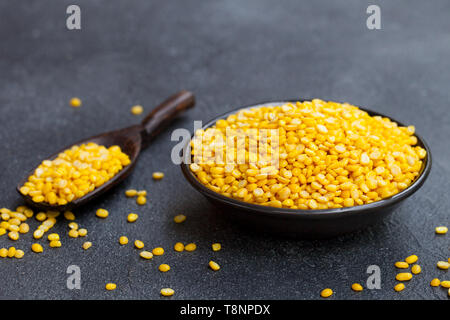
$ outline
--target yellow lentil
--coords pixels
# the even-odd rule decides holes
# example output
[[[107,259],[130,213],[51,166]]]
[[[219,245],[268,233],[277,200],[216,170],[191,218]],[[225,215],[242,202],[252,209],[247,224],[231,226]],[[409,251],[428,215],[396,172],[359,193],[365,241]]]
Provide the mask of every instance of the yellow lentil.
[[[8,214],[10,213],[8,213],[4,212],[6,213],[1,213],[0,216],[2,220],[6,221],[10,219],[12,217]]]
[[[441,281],[440,285],[445,288],[450,288],[450,281],[446,280],[445,281]]]
[[[410,255],[412,256],[408,256],[405,260],[408,264],[412,264],[418,261],[418,256],[416,255]]]
[[[417,145],[417,139],[414,135],[414,127],[401,127],[386,118],[371,115],[352,105],[314,99],[309,101],[245,109],[220,120],[211,128],[197,130],[191,142],[192,163],[190,168],[200,182],[215,192],[246,202],[270,206],[297,209],[323,209],[366,204],[389,197],[406,188],[418,177],[426,151]],[[274,130],[278,133],[273,139],[268,135],[264,137],[262,130]],[[259,146],[259,150],[268,151],[256,153],[249,147],[253,145]]]
[[[0,223],[0,227],[6,230],[9,229],[9,223],[7,221],[3,221]]]
[[[394,290],[398,292],[403,291],[405,288],[405,284],[403,283],[398,283],[398,284],[394,286]]]
[[[49,229],[53,227],[56,223],[57,220],[54,218],[50,218],[50,217],[48,218],[40,224],[42,225],[40,226],[44,226],[48,228]]]
[[[36,253],[40,253],[43,252],[43,248],[42,245],[41,245],[38,243],[33,243],[31,247],[32,251]]]
[[[177,242],[174,246],[174,250],[178,252],[180,252],[184,251],[184,244],[180,242]]]
[[[19,226],[11,224],[8,229],[10,231],[14,232],[18,232],[20,230]]]
[[[137,192],[137,196],[145,196],[143,197],[147,196],[147,191],[145,190],[141,190]]]
[[[16,248],[14,247],[10,247],[8,250],[7,256],[10,258],[14,257],[16,252]]]
[[[188,244],[183,248],[187,251],[192,252],[190,251],[195,251],[197,246],[195,245],[197,244],[191,243]]]
[[[36,217],[35,215],[36,220],[40,221],[44,221],[47,217],[46,213],[42,212],[38,212],[40,213],[36,214]]]
[[[153,255],[158,256],[163,255],[164,253],[164,249],[161,247],[156,247],[158,248],[154,248],[152,251]]]
[[[10,231],[8,234],[8,236],[11,240],[16,241],[19,239],[19,233],[16,231]]]
[[[8,255],[8,249],[4,248],[1,248],[0,251],[0,257],[2,258],[6,258]]]
[[[82,103],[81,99],[77,98],[78,97],[74,97],[70,99],[70,106],[74,107],[77,108],[75,107],[79,107],[83,104]]]
[[[68,225],[69,228],[74,230],[78,230],[79,229],[79,225],[75,222],[70,222]]]
[[[70,229],[68,233],[69,237],[74,238],[78,238],[79,236],[79,232],[77,230],[73,229]]]
[[[167,264],[162,264],[158,267],[159,271],[164,272],[166,272],[170,270],[170,266]]]
[[[396,280],[401,281],[408,281],[412,279],[412,274],[410,273],[398,273],[396,276]]]
[[[2,228],[0,228],[0,236],[1,236],[7,233],[6,229]]]
[[[53,234],[49,234],[47,238],[48,238],[49,241],[59,241],[60,239],[60,238],[59,234],[55,233],[51,233]]]
[[[127,217],[127,221],[131,223],[135,222],[138,218],[138,215],[134,213],[130,213]]]
[[[76,217],[75,217],[74,213],[70,211],[66,211],[65,213],[64,211],[64,218],[67,220],[71,221],[75,220]]]
[[[333,293],[332,289],[328,288],[324,289],[321,292],[321,297],[326,298],[330,297]]]
[[[181,223],[185,221],[186,220],[186,216],[182,214],[178,215],[174,217],[174,222],[177,223]]]
[[[136,105],[131,108],[131,113],[135,115],[139,115],[143,113],[143,107],[140,105]]]
[[[106,209],[98,209],[96,212],[96,216],[100,218],[104,218],[103,219],[108,217],[109,213]]]
[[[30,229],[29,225],[27,223],[23,223],[19,225],[19,232],[23,234],[28,233]]]
[[[23,258],[24,254],[24,251],[23,250],[17,249],[14,256],[15,258],[19,259]]]
[[[16,213],[15,212],[14,217],[17,219],[21,222],[23,222],[27,220],[27,218],[24,214],[20,213]]]
[[[114,283],[108,283],[105,285],[105,289],[109,291],[115,290],[117,287],[118,286]]]
[[[41,231],[42,231],[42,233],[48,232],[47,231],[51,228],[45,225],[42,224],[38,226],[38,230]]]
[[[213,251],[217,251],[221,250],[221,244],[219,243],[213,243],[212,245],[212,249]]]
[[[153,254],[151,252],[147,251],[144,251],[140,252],[140,257],[144,259],[147,259],[148,260],[153,258]]]
[[[28,218],[32,218],[34,214],[33,210],[32,210],[28,208],[26,209],[25,209],[23,213],[24,213],[24,215]]]
[[[27,182],[20,188],[20,192],[25,195],[29,195],[36,202],[46,202],[50,204],[64,205],[74,200],[82,197],[107,182],[126,166],[131,162],[128,156],[122,152],[119,146],[112,146],[108,148],[94,143],[89,143],[78,146],[74,146],[62,152],[53,160],[44,160],[29,178]]]
[[[141,249],[144,247],[144,243],[143,242],[139,240],[135,240],[134,244],[136,248]]]
[[[448,270],[450,266],[450,263],[446,261],[438,261],[437,263],[437,267],[440,269],[444,270]]]
[[[7,222],[11,225],[19,226],[21,222],[19,219],[15,218],[12,218]]]
[[[209,263],[209,267],[214,271],[218,271],[220,268],[219,264],[215,263],[217,262],[211,261]]]
[[[36,202],[37,203],[43,202],[45,201],[45,197],[39,194],[36,195],[32,197],[32,201]],[[25,192],[25,187],[22,187],[20,190],[23,195]],[[36,193],[40,193],[40,191],[36,191]],[[31,193],[27,191],[28,195],[29,194]]]
[[[15,211],[19,213],[23,213],[26,209],[29,209],[25,206],[18,206]]]
[[[124,245],[128,244],[128,238],[125,236],[121,236],[119,239],[119,243],[122,245]]]
[[[160,180],[164,177],[164,173],[162,172],[153,172],[152,176],[154,180]]]
[[[78,230],[78,235],[81,237],[85,237],[87,235],[88,231],[87,229],[83,228],[82,228]]]
[[[407,269],[409,266],[409,264],[403,261],[399,261],[395,263],[395,267],[401,269]]]
[[[441,283],[439,279],[437,278],[433,278],[435,279],[431,280],[430,285],[433,287],[438,287],[440,284]]]
[[[84,250],[88,250],[92,245],[92,242],[87,241],[83,243],[82,247]]]
[[[54,218],[49,217],[49,218],[46,219],[46,220],[42,222],[42,225],[46,226],[50,228],[53,227],[56,222],[56,219]]]
[[[358,283],[354,283],[353,285],[352,283],[352,287],[351,285],[352,290],[358,292],[363,291],[363,289],[362,285]]]
[[[39,229],[37,230],[35,230],[33,234],[33,236],[35,239],[39,239],[43,237],[44,233],[44,231]]]
[[[435,228],[435,230],[436,234],[441,234],[439,235],[446,234],[448,232],[448,228],[445,226],[439,226]]]
[[[166,296],[166,297],[174,295],[175,291],[173,289],[169,288],[164,288],[162,289],[161,289],[160,293],[162,294],[160,295]]]
[[[14,212],[8,211],[10,212],[4,212],[0,214],[2,215],[0,215],[2,219],[2,220],[7,221],[10,219],[14,218],[18,214],[19,214],[18,212]]]
[[[136,203],[139,205],[145,205],[147,201],[146,197],[142,196],[138,196],[136,199]]]
[[[43,223],[39,225],[37,229],[37,230],[41,230],[43,233],[47,232],[50,228],[52,226],[50,226],[46,224]]]
[[[411,267],[411,271],[413,274],[417,274],[421,273],[422,270],[420,265],[414,264],[416,265],[414,265]]]
[[[126,197],[130,197],[128,198],[135,197],[137,194],[137,190],[133,189],[128,189],[130,190],[126,190],[125,193]]]
[[[60,241],[50,241],[49,246],[53,248],[57,248],[62,246],[60,245],[62,245]]]

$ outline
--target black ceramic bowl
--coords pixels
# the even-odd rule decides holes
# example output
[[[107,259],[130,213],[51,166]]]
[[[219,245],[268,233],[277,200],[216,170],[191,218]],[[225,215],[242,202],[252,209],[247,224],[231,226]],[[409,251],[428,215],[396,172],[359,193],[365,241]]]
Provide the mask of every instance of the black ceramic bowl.
[[[407,198],[419,189],[425,181],[431,169],[432,162],[430,149],[424,140],[416,132],[415,136],[419,139],[417,144],[427,151],[427,156],[423,160],[423,164],[418,178],[407,188],[391,197],[368,204],[334,209],[316,210],[306,210],[278,208],[248,203],[224,196],[211,190],[198,181],[189,168],[189,164],[181,163],[181,170],[190,184],[210,201],[217,206],[220,212],[227,216],[247,225],[262,231],[272,232],[284,235],[310,239],[328,238],[362,229],[379,221],[388,215]],[[210,127],[219,119],[223,119],[239,110],[255,107],[284,104],[284,103],[303,100],[289,100],[285,101],[268,102],[239,108],[219,116],[206,124],[203,129]],[[386,116],[360,107],[372,116]],[[400,125],[404,126],[400,121],[387,117]]]

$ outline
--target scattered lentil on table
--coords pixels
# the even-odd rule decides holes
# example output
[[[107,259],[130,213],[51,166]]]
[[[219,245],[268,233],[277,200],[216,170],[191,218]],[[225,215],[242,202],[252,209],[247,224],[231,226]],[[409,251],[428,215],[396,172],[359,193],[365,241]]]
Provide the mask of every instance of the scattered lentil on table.
[[[320,295],[322,296],[320,297],[326,298],[331,297],[329,296],[333,295],[333,293],[332,289],[328,288],[322,290]]]
[[[140,252],[140,257],[142,257],[144,259],[151,259],[153,258],[153,254],[151,252],[147,251],[144,251]]]
[[[97,217],[105,219],[106,218],[110,215],[109,214],[108,210],[104,209],[101,209],[101,208],[96,211],[96,215]]]
[[[210,261],[209,263],[209,267],[214,271],[218,271],[220,268],[219,264],[213,261]]]
[[[403,283],[398,283],[398,284],[394,286],[394,290],[398,292],[403,291],[405,288],[405,284]]]
[[[107,283],[105,286],[106,290],[111,291],[116,289],[117,287],[118,286],[114,283]]]
[[[127,237],[126,236],[122,236],[119,238],[119,242],[121,245],[125,245],[128,244],[128,240],[129,241]]]
[[[352,287],[351,285],[352,290],[358,292],[363,291],[363,289],[362,285],[358,283],[354,283],[353,285],[352,283]]]
[[[437,234],[438,234],[442,235],[447,233],[448,232],[448,228],[445,226],[439,226],[435,228],[436,235]]]
[[[138,215],[134,213],[130,213],[129,215],[128,213],[127,220],[129,223],[133,223],[133,222],[137,221],[138,217]]]
[[[162,295],[167,297],[172,296],[173,296],[175,292],[173,289],[169,288],[164,288],[163,289],[162,288],[160,292],[161,294]]]
[[[143,107],[140,105],[136,105],[131,108],[131,113],[135,115],[139,115],[143,113]]]
[[[152,176],[154,180],[160,180],[164,178],[164,173],[162,172],[153,172]]]
[[[409,264],[412,264],[418,261],[418,256],[416,255],[412,255],[408,256],[406,259],[405,257],[405,262]]]
[[[163,272],[167,272],[171,269],[169,265],[167,264],[161,264],[158,268],[159,271]]]
[[[70,99],[70,103],[69,101],[71,107],[75,107],[76,108],[81,106],[82,104],[82,103],[81,99],[77,98],[78,97],[74,97]]]
[[[174,218],[174,222],[177,223],[181,223],[185,221],[186,220],[186,216],[181,214],[180,215],[176,215]]]

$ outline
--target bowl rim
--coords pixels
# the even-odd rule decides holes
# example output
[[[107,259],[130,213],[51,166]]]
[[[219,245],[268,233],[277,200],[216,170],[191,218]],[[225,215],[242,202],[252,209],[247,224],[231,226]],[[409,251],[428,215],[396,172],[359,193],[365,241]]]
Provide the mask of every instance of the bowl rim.
[[[369,204],[358,205],[350,207],[323,209],[299,209],[279,208],[250,203],[225,196],[208,188],[200,182],[191,171],[188,164],[181,162],[180,166],[183,174],[187,180],[193,187],[204,195],[220,202],[224,202],[227,204],[245,211],[263,213],[267,215],[282,216],[288,218],[335,218],[350,215],[364,211],[371,211],[380,209],[386,207],[390,207],[415,193],[423,184],[431,171],[432,159],[430,148],[424,139],[419,134],[414,133],[418,141],[416,145],[420,146],[426,150],[427,155],[424,159],[418,178],[407,188],[392,196]],[[240,110],[291,103],[309,101],[313,100],[303,98],[301,99],[275,100],[262,102],[254,104],[239,107],[213,118],[203,125],[201,129],[205,129],[212,126],[217,120],[222,119]],[[396,122],[399,126],[406,126],[393,118],[366,108],[357,106],[360,109],[372,116],[379,116],[388,118],[392,121]],[[184,159],[184,152],[190,143],[190,139],[183,149],[183,154],[182,159]],[[194,132],[190,138],[194,137]]]

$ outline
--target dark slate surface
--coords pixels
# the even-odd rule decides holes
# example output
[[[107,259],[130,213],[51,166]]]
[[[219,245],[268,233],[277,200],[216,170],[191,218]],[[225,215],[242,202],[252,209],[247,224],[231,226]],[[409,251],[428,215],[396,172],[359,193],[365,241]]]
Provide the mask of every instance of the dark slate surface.
[[[449,101],[450,97],[450,25],[448,1],[376,1],[382,9],[382,31],[369,31],[365,26],[367,1],[271,1],[267,0],[225,1],[77,1],[82,10],[82,31],[65,30],[65,8],[74,1],[0,2],[0,66],[1,206],[14,207],[22,203],[14,189],[23,172],[59,148],[90,135],[133,124],[142,118],[129,114],[129,108],[138,102],[148,111],[158,102],[179,89],[185,88],[197,93],[197,107],[159,136],[141,156],[135,173],[118,188],[91,205],[77,211],[79,225],[88,228],[93,247],[87,253],[81,249],[82,239],[68,239],[66,223],[60,222],[55,230],[64,236],[61,249],[47,249],[40,256],[30,252],[31,232],[14,244],[27,252],[22,260],[0,259],[2,279],[0,298],[91,299],[159,299],[160,287],[173,287],[178,299],[317,299],[322,288],[330,287],[335,290],[334,299],[447,299],[447,292],[428,286],[433,277],[448,278],[448,272],[437,270],[436,262],[449,257],[449,237],[434,235],[434,226],[449,223],[450,133]],[[434,160],[432,173],[423,188],[381,224],[361,232],[326,241],[300,241],[247,232],[217,215],[213,207],[184,180],[178,167],[170,163],[170,133],[180,126],[192,130],[193,120],[206,120],[238,106],[266,100],[294,97],[319,97],[366,106],[415,126],[432,148]],[[424,271],[400,294],[393,291],[395,272],[393,262],[413,253],[418,254]],[[131,245],[120,247],[117,240],[123,234],[143,240],[149,247],[164,246],[168,253],[151,261],[142,261]],[[352,282],[366,282],[366,267],[374,264],[381,267],[382,289],[353,293],[349,288]],[[150,204],[140,208],[122,193],[129,187],[148,189]],[[82,290],[66,289],[66,269],[71,263],[81,267]],[[198,251],[176,255],[171,248],[176,241],[198,243]],[[99,206],[110,210],[110,218],[101,221],[93,215]],[[68,101],[72,96],[82,97],[83,105],[80,109],[69,108]],[[136,224],[127,224],[125,218],[130,211],[139,212],[140,218]],[[172,217],[182,212],[189,217],[183,225],[173,224]],[[165,171],[165,180],[153,182],[150,174],[156,170]],[[217,261],[223,268],[215,273],[206,268],[210,259]],[[115,292],[106,292],[103,285],[111,280],[119,285]],[[157,269],[158,263],[169,263],[173,268],[163,275]],[[222,242],[223,250],[214,254],[210,248],[211,242]],[[4,235],[0,240],[0,247],[13,245]]]

